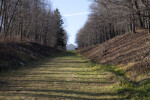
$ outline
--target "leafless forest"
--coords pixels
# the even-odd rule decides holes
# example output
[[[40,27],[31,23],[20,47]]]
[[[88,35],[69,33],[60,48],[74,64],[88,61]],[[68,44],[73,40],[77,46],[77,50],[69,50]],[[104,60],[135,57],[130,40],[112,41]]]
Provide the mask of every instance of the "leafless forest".
[[[76,4],[72,3],[73,0],[52,0],[60,5],[59,7],[64,15],[62,16],[58,8],[53,9],[52,5],[49,0],[0,0],[0,100],[150,100],[150,0],[84,0],[83,4],[80,0],[74,0]],[[91,13],[88,15],[88,19],[82,28],[77,33],[76,43],[78,44],[79,50],[75,45],[71,44],[70,45],[71,50],[67,49],[68,45],[66,47],[67,41],[67,32],[74,32],[70,27],[65,30],[63,18],[67,18],[63,11],[75,11],[70,8],[77,9],[84,10],[82,5],[89,5],[88,1],[91,1],[90,9]],[[78,17],[75,15],[84,15],[88,12],[83,12],[79,13],[75,13],[66,15],[78,24],[77,25],[72,23],[73,27],[80,26],[80,16]],[[81,4],[81,9],[77,3]],[[76,16],[77,20],[71,16]],[[72,43],[69,39],[68,43]],[[70,21],[69,19],[65,21]],[[68,34],[71,35],[75,34]],[[76,51],[69,51],[74,50]]]
[[[79,46],[79,48],[82,48],[98,44],[102,43],[112,38],[122,34],[129,33],[136,34],[136,31],[141,30],[141,29],[147,31],[147,33],[150,33],[150,0],[93,0],[93,2],[90,8],[91,8],[91,13],[86,23],[83,28],[80,29],[77,36],[77,42]]]
[[[45,0],[0,0],[0,40],[6,42],[21,42],[19,41],[35,42],[41,44],[47,45],[52,47],[56,47],[65,46],[67,37],[66,32],[63,28],[63,21],[60,13],[58,9],[57,9],[53,11],[50,4],[47,4]]]

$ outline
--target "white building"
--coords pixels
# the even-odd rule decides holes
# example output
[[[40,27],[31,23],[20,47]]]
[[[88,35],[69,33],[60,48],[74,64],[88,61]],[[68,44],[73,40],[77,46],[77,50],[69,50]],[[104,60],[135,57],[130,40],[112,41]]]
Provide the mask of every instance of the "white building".
[[[66,46],[66,49],[69,50],[74,50],[78,47],[73,44],[70,44]]]

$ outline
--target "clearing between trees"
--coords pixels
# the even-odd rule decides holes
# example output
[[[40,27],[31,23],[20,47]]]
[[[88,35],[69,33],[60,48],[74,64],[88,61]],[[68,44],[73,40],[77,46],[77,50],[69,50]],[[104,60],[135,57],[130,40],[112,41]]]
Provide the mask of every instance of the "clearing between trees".
[[[131,84],[124,79],[122,74],[120,70],[116,70],[115,67],[109,66],[101,66],[97,64],[91,63],[88,59],[81,56],[73,52],[68,52],[66,53],[62,53],[57,56],[37,63],[31,66],[33,68],[24,68],[13,71],[6,73],[1,73],[0,78],[0,99],[6,99],[8,100],[13,99],[18,100],[22,99],[35,100],[64,100],[68,99],[75,100],[122,100],[129,99],[134,97],[135,98],[139,96],[141,96],[148,100],[148,94],[146,94],[148,90],[142,90],[142,86],[140,87],[140,91],[138,87],[130,88]],[[133,90],[136,89],[136,91]],[[133,92],[132,94],[130,93]]]

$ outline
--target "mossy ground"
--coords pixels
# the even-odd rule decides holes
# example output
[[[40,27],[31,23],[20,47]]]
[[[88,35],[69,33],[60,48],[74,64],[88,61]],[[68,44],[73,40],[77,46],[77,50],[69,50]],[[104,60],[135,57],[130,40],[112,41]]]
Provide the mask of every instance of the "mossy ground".
[[[121,100],[128,99],[129,95],[129,94],[121,92],[121,93],[117,91],[118,89],[116,88],[120,81],[120,80],[116,75],[114,72],[104,69],[101,67],[92,63],[87,59],[80,56],[75,53],[71,52],[66,52],[68,53],[63,53],[57,56],[43,61],[39,63],[35,64],[33,68],[26,68],[15,71],[12,71],[8,73],[2,73],[0,76],[0,99],[11,100],[11,99],[16,100]],[[122,72],[119,73],[122,75]],[[119,72],[118,69],[117,72]]]

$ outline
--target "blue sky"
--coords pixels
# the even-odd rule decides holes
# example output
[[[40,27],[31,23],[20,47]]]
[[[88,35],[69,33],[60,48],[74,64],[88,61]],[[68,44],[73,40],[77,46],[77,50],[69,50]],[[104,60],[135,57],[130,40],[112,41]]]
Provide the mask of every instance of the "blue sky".
[[[58,8],[63,16],[63,17],[65,24],[64,26],[68,33],[69,39],[68,44],[75,44],[75,41],[76,35],[78,31],[85,23],[88,17],[88,15],[90,12],[90,11],[89,7],[91,3],[90,0],[51,0],[53,8],[53,9]]]

